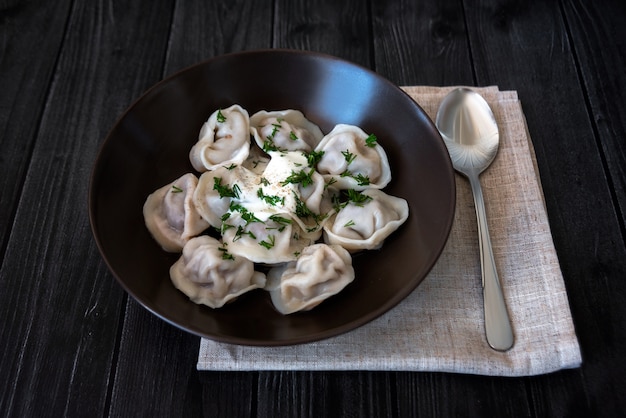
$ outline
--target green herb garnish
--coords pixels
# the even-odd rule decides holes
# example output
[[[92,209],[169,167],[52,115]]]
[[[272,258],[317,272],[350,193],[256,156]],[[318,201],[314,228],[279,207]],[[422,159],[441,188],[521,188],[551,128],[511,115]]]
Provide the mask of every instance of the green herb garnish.
[[[219,251],[222,253],[222,259],[227,260],[234,260],[234,256],[228,252],[227,247],[226,249],[227,244],[225,243],[224,242],[223,247],[219,247],[218,250]]]
[[[278,215],[272,215],[268,218],[275,222],[281,224],[291,224],[292,222],[292,220],[291,219],[282,217]]]
[[[355,176],[351,176],[358,182],[356,183],[360,186],[366,186],[370,184],[370,180],[369,177],[362,174],[358,174]]]
[[[352,153],[348,150],[344,150],[346,151],[341,151],[341,152],[345,159],[348,165],[353,162],[356,157],[356,155]]]
[[[259,246],[260,245],[269,250],[274,247],[275,243],[275,238],[272,234],[267,237],[267,241],[263,240],[259,242]]]
[[[273,195],[265,195],[262,188],[259,188],[257,192],[257,196],[264,201],[269,204],[273,206],[276,206],[280,202],[283,206],[285,202],[285,198]]]
[[[324,189],[326,189],[331,185],[337,182],[337,179],[335,177],[331,177],[327,183],[325,185]]]
[[[371,134],[366,138],[365,143],[366,141],[366,146],[373,148],[374,147],[377,145],[377,137],[373,134]]]
[[[290,140],[295,141],[299,139],[296,134],[292,131],[290,131],[290,135],[289,136]]]
[[[308,153],[304,152],[303,155],[307,158],[307,162],[309,167],[316,167],[316,166],[322,158],[325,152],[323,151],[312,151]]]
[[[179,193],[183,192],[183,189],[175,185],[173,185],[172,188],[172,193]]]
[[[241,238],[242,236],[247,235],[251,238],[255,240],[256,240],[256,236],[250,231],[246,231],[243,226],[239,226],[238,225],[236,233],[235,231],[235,237],[233,238],[233,242],[234,242]]]
[[[366,195],[359,191],[357,191],[353,189],[348,189],[347,192],[348,197],[348,201],[353,203],[358,206],[362,206],[366,203],[373,199],[370,195]]]
[[[312,168],[308,173],[304,170],[297,172],[292,171],[289,177],[282,182],[281,181],[281,186],[285,186],[291,183],[296,184],[300,183],[303,187],[307,187],[309,185],[313,183],[312,174],[316,171]]]
[[[217,122],[222,123],[226,121],[228,119],[221,113],[221,109],[219,109],[217,115]]]
[[[370,184],[370,179],[369,177],[359,173],[359,174],[354,175],[351,171],[347,170],[340,174],[340,177],[350,177],[357,181],[357,185],[362,186],[366,186]]]
[[[264,142],[262,147],[263,151],[267,153],[271,151],[278,151],[280,150],[276,147],[271,138],[268,137]]]
[[[342,201],[341,198],[340,194],[336,194],[332,196],[331,200],[335,211],[338,212],[345,207],[348,203],[347,201]]]
[[[227,186],[221,184],[222,179],[219,177],[214,177],[214,185],[213,190],[217,190],[221,198],[228,197],[235,198],[239,198],[240,190],[239,186],[236,184],[231,188]]]

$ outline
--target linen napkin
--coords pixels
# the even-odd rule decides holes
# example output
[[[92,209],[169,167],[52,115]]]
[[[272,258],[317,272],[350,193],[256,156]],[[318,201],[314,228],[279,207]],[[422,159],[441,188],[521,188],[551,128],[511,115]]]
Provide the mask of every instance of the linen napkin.
[[[481,177],[491,239],[498,271],[514,330],[515,344],[507,353],[491,350],[485,339],[482,293],[476,216],[469,181],[456,174],[457,198],[456,214],[450,236],[442,255],[425,280],[401,303],[377,319],[351,332],[314,343],[283,347],[250,347],[233,345],[202,339],[197,366],[198,370],[374,370],[429,371],[508,376],[536,375],[581,365],[581,357],[562,276],[552,239],[533,151],[522,108],[515,91],[501,91],[493,87],[471,88],[483,95],[492,108],[500,129],[500,149],[492,165]],[[434,119],[440,102],[452,88],[412,86],[402,88]]]

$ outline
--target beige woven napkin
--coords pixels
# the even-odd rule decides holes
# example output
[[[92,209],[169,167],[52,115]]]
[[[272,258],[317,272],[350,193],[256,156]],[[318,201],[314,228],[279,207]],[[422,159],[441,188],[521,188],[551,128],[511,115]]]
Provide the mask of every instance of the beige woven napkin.
[[[470,187],[466,179],[457,174],[457,203],[455,219],[449,240],[439,260],[429,275],[415,291],[396,307],[372,322],[349,333],[314,343],[284,347],[248,347],[232,345],[202,339],[197,366],[198,370],[384,370],[435,371],[508,376],[536,375],[579,366],[582,360],[573,325],[563,280],[553,243],[536,169],[533,151],[520,102],[515,91],[500,92],[497,87],[474,88],[480,92],[491,105],[499,125],[501,142],[499,152],[492,166],[481,177],[494,254],[513,325],[516,342],[512,349],[504,353],[491,350],[485,339],[476,219]],[[423,87],[405,87],[407,91],[433,119],[440,102],[451,88]]]

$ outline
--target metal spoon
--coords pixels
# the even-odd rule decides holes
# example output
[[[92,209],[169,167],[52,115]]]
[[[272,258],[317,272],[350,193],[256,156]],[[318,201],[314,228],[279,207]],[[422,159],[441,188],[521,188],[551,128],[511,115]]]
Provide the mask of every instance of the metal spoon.
[[[488,229],[483,197],[479,176],[491,163],[497,154],[499,143],[499,132],[495,118],[488,104],[478,93],[466,88],[457,88],[449,93],[442,102],[436,116],[436,125],[441,134],[448,149],[454,168],[468,178],[472,189],[478,221],[480,256],[481,261],[486,337],[489,344],[494,350],[505,351],[513,346],[514,338],[494,260]]]

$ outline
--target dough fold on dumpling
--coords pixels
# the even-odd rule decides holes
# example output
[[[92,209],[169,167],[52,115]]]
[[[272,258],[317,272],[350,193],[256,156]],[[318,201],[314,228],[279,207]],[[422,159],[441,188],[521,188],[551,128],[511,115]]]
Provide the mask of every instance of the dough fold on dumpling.
[[[404,199],[389,195],[378,189],[366,189],[359,194],[365,198],[358,202],[349,201],[342,204],[342,208],[324,225],[324,242],[340,245],[350,251],[380,248],[386,238],[407,220],[409,211],[408,204]]]
[[[197,171],[202,172],[221,166],[229,166],[233,164],[240,164],[248,157],[250,149],[250,133],[248,112],[239,105],[234,105],[226,109],[215,111],[201,128],[198,141],[191,149],[189,154],[190,162]]]
[[[300,311],[308,311],[330,297],[338,293],[354,280],[355,274],[352,264],[352,259],[348,251],[340,246],[318,243],[305,248],[297,260],[273,268],[268,272],[266,290],[270,291],[271,299],[275,308],[281,313],[285,315]]]
[[[330,133],[325,136],[315,149],[316,152],[323,152],[323,155],[317,165],[317,171],[324,176],[326,182],[336,189],[346,189],[363,190],[367,188],[383,189],[391,180],[391,172],[389,162],[385,151],[377,142],[375,136],[366,134],[360,127],[338,123]]]
[[[275,214],[263,221],[257,221],[251,218],[255,214],[249,213],[231,212],[229,217],[225,220],[222,226],[223,241],[228,244],[229,251],[235,254],[243,256],[256,263],[275,264],[294,260],[308,246],[312,244],[322,236],[322,229],[309,232],[302,230],[289,214]]]
[[[220,308],[226,303],[251,290],[265,286],[266,278],[264,274],[254,270],[254,265],[249,259],[231,254],[226,246],[216,239],[209,236],[204,235],[192,239],[184,246],[181,258],[170,268],[170,276],[174,286],[187,295],[193,302],[206,305],[212,308]]]
[[[238,203],[246,194],[254,193],[249,190],[256,190],[258,182],[258,175],[242,166],[236,166],[230,169],[222,166],[210,171],[204,173],[200,176],[196,190],[193,197],[195,206],[200,214],[215,228],[220,229],[223,221],[222,217],[229,211],[231,204]]]
[[[323,134],[319,127],[307,119],[300,111],[289,109],[286,110],[269,112],[263,110],[256,113],[250,117],[250,128],[256,143],[262,149],[266,151],[272,150],[289,151],[296,151],[296,150],[308,152],[314,149],[322,139]]]
[[[192,198],[198,183],[198,179],[192,173],[188,173],[171,183],[158,189],[147,197],[143,207],[143,214],[146,227],[157,242],[167,252],[180,252],[187,241],[207,229],[209,225],[201,216],[193,203]]]

